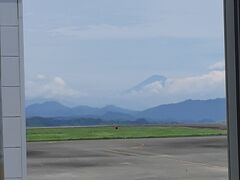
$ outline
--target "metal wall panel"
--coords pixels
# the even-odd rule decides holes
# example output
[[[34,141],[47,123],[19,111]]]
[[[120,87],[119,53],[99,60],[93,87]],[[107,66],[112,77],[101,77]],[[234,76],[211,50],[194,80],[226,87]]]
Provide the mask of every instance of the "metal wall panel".
[[[0,180],[12,179],[25,180],[26,178],[26,148],[25,125],[24,84],[23,45],[22,0],[0,0],[0,66],[1,74],[0,83],[0,102],[1,106],[0,111]]]

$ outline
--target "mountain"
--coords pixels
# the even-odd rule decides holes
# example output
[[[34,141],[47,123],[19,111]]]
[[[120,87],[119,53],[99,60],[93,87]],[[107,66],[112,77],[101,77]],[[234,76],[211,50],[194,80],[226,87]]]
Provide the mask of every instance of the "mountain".
[[[38,104],[48,102],[55,102],[55,100],[50,98],[46,98],[38,97],[39,98],[30,99],[26,98],[25,103],[26,106],[29,106],[33,104]]]
[[[135,86],[123,92],[123,94],[127,94],[132,92],[139,91],[143,90],[144,88],[152,84],[157,82],[161,84],[163,86],[164,86],[167,80],[167,78],[163,76],[159,75],[153,75],[151,76]]]
[[[123,113],[119,112],[115,112],[109,111],[110,112],[106,112],[102,117],[101,115],[101,119],[102,119],[106,121],[135,121],[136,118],[135,117],[128,114]]]
[[[126,109],[111,105],[101,108],[97,108],[86,106],[79,106],[71,108],[63,105],[57,102],[47,102],[39,104],[35,104],[31,105],[26,108],[27,119],[31,119],[31,124],[44,122],[42,124],[47,124],[47,119],[45,118],[51,119],[52,123],[50,124],[56,124],[61,123],[65,125],[69,123],[72,124],[76,123],[77,124],[107,124],[116,122],[121,123],[139,123],[143,122],[154,123],[205,123],[224,122],[226,118],[226,113],[225,98],[217,98],[219,99],[199,100],[187,100],[182,102],[169,104],[161,105],[141,111],[134,111]],[[41,118],[40,117],[45,119],[41,120],[35,120]],[[91,118],[91,122],[87,122]]]
[[[108,105],[104,107],[99,111],[103,114],[105,114],[109,112],[119,113],[123,114],[134,115],[138,112],[136,111],[135,111],[119,107],[112,105]]]
[[[75,116],[88,116],[97,115],[99,110],[99,108],[97,108],[86,106],[76,106],[78,107],[73,107],[72,110],[72,115]]]
[[[116,113],[130,115],[136,114],[137,112],[111,105],[106,106],[102,108],[97,108],[86,106],[78,106],[71,108],[63,105],[57,102],[51,101],[49,102],[40,103],[29,105],[26,109],[26,116],[29,117],[93,117],[97,118],[106,115],[106,113]]]
[[[146,118],[150,121],[159,122],[173,122],[186,123],[201,122],[206,122],[225,121],[226,113],[225,99],[221,98],[217,98],[219,99],[199,100],[188,100],[178,103],[162,105],[145,110],[139,113],[137,116],[142,118]]]
[[[27,117],[41,116],[42,117],[53,117],[71,116],[72,114],[72,109],[57,102],[53,101],[51,101],[47,102],[34,104],[31,105],[26,108],[26,113]]]

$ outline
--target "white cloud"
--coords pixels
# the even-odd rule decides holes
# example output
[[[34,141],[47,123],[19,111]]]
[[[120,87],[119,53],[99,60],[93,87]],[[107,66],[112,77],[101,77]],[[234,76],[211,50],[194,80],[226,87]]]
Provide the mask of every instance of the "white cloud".
[[[37,77],[38,80],[42,80],[46,79],[46,76],[42,75],[43,74],[38,74]]]
[[[218,93],[219,90],[223,90],[225,86],[224,87],[225,81],[225,71],[224,71],[215,70],[208,73],[197,76],[196,76],[181,78],[170,80],[166,86],[166,89],[169,93],[174,94],[190,94],[188,95],[195,94],[196,96],[199,94],[207,94]]]
[[[63,78],[57,76],[55,77],[48,77],[44,75],[40,74],[34,79],[26,82],[26,96],[29,98],[39,98],[37,97],[46,98],[57,98],[59,99],[69,97],[80,97],[85,95],[87,94],[82,93],[79,91],[68,86],[66,82],[65,82]]]
[[[218,62],[209,66],[208,69],[211,70],[224,70],[225,68],[225,62],[223,61],[219,61],[221,62]]]
[[[163,86],[162,82],[157,81],[157,82],[152,83],[144,87],[144,91],[148,91],[153,93],[157,93],[163,90],[164,86]]]
[[[66,84],[64,80],[60,77],[54,77],[53,79],[54,83],[59,85],[63,87],[66,87]]]
[[[188,99],[205,99],[221,97],[225,96],[225,70],[214,70],[207,73],[199,75],[177,78],[168,79],[164,85],[164,87],[160,82],[155,82],[146,86],[139,91],[133,91],[125,96],[131,98],[138,98],[136,99],[143,98],[141,99],[147,98],[153,102],[156,101],[157,103],[162,102],[167,103],[165,102],[178,101]]]

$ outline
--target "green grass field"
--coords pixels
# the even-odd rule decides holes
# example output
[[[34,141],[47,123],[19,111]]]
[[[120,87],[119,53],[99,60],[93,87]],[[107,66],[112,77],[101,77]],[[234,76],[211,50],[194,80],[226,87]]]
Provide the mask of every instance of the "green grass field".
[[[176,137],[195,136],[199,136],[222,135],[226,135],[226,130],[217,129],[211,128],[201,128],[183,127],[169,126],[165,127],[161,126],[122,126],[117,130],[112,127],[85,127],[63,128],[33,128],[27,130],[27,139],[29,142],[36,141],[52,141],[75,140],[99,139],[116,139],[139,138],[147,138],[168,137]]]

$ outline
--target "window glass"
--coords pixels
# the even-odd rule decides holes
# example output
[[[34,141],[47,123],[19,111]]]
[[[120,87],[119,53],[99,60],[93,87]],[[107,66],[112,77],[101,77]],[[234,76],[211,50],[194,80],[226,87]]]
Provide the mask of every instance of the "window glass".
[[[26,103],[28,150],[28,177],[33,180],[75,179],[90,180],[120,180],[124,179],[143,180],[186,179],[226,180],[228,175],[227,152],[225,92],[225,84],[223,2],[218,0],[116,0],[44,0],[38,1],[24,0],[24,21],[26,73]]]

